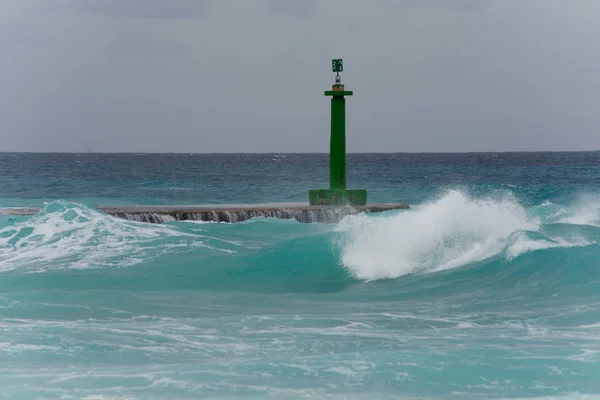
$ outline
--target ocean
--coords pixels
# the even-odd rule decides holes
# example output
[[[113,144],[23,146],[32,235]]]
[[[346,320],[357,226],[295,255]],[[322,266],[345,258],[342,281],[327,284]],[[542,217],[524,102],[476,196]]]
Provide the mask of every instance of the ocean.
[[[555,398],[590,399],[600,396],[600,152],[577,153],[348,154],[348,187],[368,189],[368,202],[406,202],[412,209],[350,216],[335,224],[306,224],[291,220],[257,218],[235,224],[185,221],[151,224],[115,218],[98,212],[98,206],[308,201],[308,189],[328,187],[328,154],[0,154],[0,207],[42,207],[35,216],[0,215],[0,399],[360,399],[451,398],[480,399]]]

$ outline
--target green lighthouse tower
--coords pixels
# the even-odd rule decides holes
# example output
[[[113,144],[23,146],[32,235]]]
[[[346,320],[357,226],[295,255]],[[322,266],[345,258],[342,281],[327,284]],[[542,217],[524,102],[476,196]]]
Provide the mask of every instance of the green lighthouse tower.
[[[325,96],[331,97],[331,119],[330,154],[330,189],[318,189],[309,191],[309,199],[310,205],[349,205],[362,206],[366,205],[367,193],[365,189],[356,189],[350,190],[346,189],[346,125],[345,96],[352,96],[354,92],[345,90],[344,86],[341,82],[340,72],[343,71],[343,59],[334,59],[332,62],[332,69],[336,74],[335,79],[335,83],[330,91],[325,91]]]

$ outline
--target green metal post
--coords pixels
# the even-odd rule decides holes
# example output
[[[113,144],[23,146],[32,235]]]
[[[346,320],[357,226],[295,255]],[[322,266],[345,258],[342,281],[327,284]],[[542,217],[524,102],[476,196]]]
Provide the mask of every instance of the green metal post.
[[[332,90],[325,92],[325,96],[331,96],[331,110],[330,155],[330,189],[317,189],[309,191],[309,201],[311,205],[329,205],[333,206],[344,205],[353,205],[364,206],[366,203],[367,195],[366,190],[362,189],[346,190],[346,125],[345,96],[352,96],[354,92],[345,90],[340,77],[339,73],[343,71],[343,61],[335,58],[332,62],[332,69],[336,74],[335,84],[332,86]]]
[[[345,115],[345,98],[342,96],[333,96],[331,102],[331,125],[330,148],[330,189],[346,189],[346,160]]]
[[[335,58],[332,62],[332,69],[336,74],[336,80],[331,91],[326,91],[324,95],[332,97],[331,104],[330,162],[330,189],[346,189],[346,137],[345,95],[351,96],[354,93],[350,91],[345,91],[339,73],[343,71],[343,61]]]

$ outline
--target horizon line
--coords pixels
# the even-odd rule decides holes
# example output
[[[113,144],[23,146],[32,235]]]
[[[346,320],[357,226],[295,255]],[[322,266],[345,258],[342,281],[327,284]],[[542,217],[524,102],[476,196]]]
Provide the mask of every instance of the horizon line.
[[[131,151],[102,151],[98,152],[92,151],[0,151],[0,154],[139,154],[158,155],[162,154],[193,155],[268,155],[277,154],[306,155],[328,155],[330,152],[248,152],[185,152],[181,151],[161,152]],[[510,150],[494,151],[490,150],[482,151],[408,151],[386,152],[346,152],[346,154],[427,154],[503,154],[526,153],[591,153],[600,152],[600,148],[596,150]]]

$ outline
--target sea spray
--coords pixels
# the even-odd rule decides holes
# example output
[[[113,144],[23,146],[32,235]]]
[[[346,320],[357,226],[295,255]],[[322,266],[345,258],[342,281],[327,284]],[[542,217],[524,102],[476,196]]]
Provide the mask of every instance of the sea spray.
[[[540,232],[541,224],[539,217],[531,216],[511,193],[504,193],[501,197],[473,198],[461,191],[451,190],[439,198],[425,203],[411,210],[398,213],[392,216],[359,216],[346,218],[338,228],[344,235],[341,261],[357,278],[369,280],[393,278],[412,273],[430,272],[460,267],[498,255],[508,248],[507,257],[513,258],[526,251],[555,247],[585,246],[591,243],[582,238],[571,240],[560,238],[549,238],[537,241],[528,239],[527,232]]]
[[[597,243],[595,241],[589,240],[577,234],[572,234],[568,235],[568,239],[557,236],[552,236],[536,235],[536,238],[531,238],[532,235],[525,232],[520,232],[514,236],[512,242],[507,248],[505,253],[507,260],[511,260],[527,252],[558,248],[583,247]]]
[[[161,240],[168,239],[171,246],[175,245],[171,238],[177,238],[177,242],[197,245],[203,241],[201,237],[177,231],[167,226],[151,225],[122,220],[99,212],[84,206],[73,203],[59,201],[46,204],[33,218],[22,221],[16,221],[0,228],[0,271],[12,270],[17,268],[38,272],[51,268],[75,269],[114,266],[129,266],[148,260],[165,251],[165,247],[160,245]]]
[[[581,193],[574,199],[571,205],[563,209],[557,220],[558,223],[577,225],[585,225],[589,226],[600,227],[600,194],[592,193]]]

